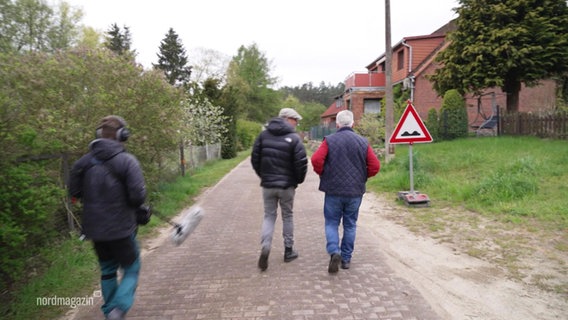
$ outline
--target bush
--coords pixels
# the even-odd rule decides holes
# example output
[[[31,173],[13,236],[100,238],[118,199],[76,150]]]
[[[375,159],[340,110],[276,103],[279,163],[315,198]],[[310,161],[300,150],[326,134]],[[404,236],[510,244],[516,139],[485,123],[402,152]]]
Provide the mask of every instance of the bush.
[[[370,145],[376,147],[380,147],[384,146],[385,135],[384,120],[379,114],[364,114],[358,124],[354,129],[358,133],[368,139]]]
[[[439,138],[438,130],[439,128],[439,123],[438,114],[436,109],[433,108],[429,110],[427,120],[426,119],[425,125],[427,128],[433,140],[433,141],[437,141]]]
[[[467,111],[465,105],[465,101],[458,91],[451,89],[445,93],[440,112],[438,132],[440,140],[452,140],[458,138],[463,138],[468,136],[468,120]]]
[[[262,125],[256,122],[245,120],[237,120],[237,150],[242,151],[252,147],[255,140],[262,130]]]
[[[57,234],[54,226],[58,223],[57,212],[61,205],[59,200],[63,198],[64,192],[54,181],[42,164],[43,163],[24,163],[17,166],[11,166],[0,169],[0,248],[0,283],[1,287],[7,286],[10,282],[20,279],[25,270],[27,259],[37,253],[40,247],[44,245]]]

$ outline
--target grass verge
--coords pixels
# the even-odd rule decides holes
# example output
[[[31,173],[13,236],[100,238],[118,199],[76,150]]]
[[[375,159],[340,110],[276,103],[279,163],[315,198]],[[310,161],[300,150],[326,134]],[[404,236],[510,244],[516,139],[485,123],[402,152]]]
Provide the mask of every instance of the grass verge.
[[[568,294],[568,249],[568,199],[565,195],[568,191],[568,145],[566,141],[540,139],[528,137],[484,137],[417,145],[413,147],[414,189],[429,195],[432,204],[427,208],[413,208],[404,215],[390,218],[396,219],[414,232],[425,234],[472,256],[489,261],[505,270],[509,277],[561,294]],[[409,191],[409,149],[406,145],[397,147],[396,157],[388,163],[384,163],[379,175],[368,182],[368,190],[396,197],[398,191]]]

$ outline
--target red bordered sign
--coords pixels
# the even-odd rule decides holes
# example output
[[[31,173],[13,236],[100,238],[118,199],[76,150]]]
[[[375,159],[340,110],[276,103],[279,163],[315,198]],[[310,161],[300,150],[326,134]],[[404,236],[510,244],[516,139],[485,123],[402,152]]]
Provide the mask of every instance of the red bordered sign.
[[[389,141],[391,144],[414,143],[423,143],[432,142],[432,137],[410,101],[408,101],[408,104]]]

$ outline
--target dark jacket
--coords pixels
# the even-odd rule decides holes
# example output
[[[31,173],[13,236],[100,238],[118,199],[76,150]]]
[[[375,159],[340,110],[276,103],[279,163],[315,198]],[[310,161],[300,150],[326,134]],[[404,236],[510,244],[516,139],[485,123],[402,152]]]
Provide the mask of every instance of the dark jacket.
[[[366,190],[366,184],[367,178],[376,175],[380,169],[380,163],[366,139],[355,133],[351,127],[344,127],[339,129],[336,133],[326,136],[322,144],[312,156],[312,162],[314,169],[320,176],[320,181],[319,190],[335,196],[356,197],[362,196]]]
[[[251,163],[256,173],[261,179],[261,186],[265,188],[281,188],[296,187],[304,181],[307,171],[307,158],[304,146],[298,134],[296,134],[293,127],[281,118],[274,118],[268,124],[265,130],[259,134],[254,143],[251,156]]]
[[[108,139],[96,139],[89,145],[90,151],[76,162],[72,168],[68,185],[71,196],[82,200],[83,205],[82,224],[84,234],[93,241],[109,241],[128,237],[137,229],[135,210],[144,203],[146,195],[145,182],[139,162],[132,154],[126,152],[121,142]]]

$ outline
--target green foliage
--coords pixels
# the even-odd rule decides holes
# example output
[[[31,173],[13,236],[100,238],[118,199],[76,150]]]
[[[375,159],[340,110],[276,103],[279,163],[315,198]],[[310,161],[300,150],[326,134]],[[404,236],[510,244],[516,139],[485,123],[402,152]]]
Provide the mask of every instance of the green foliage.
[[[184,129],[182,109],[180,108],[181,92],[164,81],[158,72],[143,72],[140,68],[105,50],[78,49],[50,55],[38,52],[31,52],[23,54],[0,54],[0,104],[0,149],[4,150],[0,164],[2,220],[2,252],[3,280],[7,281],[19,274],[24,262],[31,258],[39,246],[43,246],[46,242],[38,242],[57,230],[53,223],[62,219],[55,217],[63,208],[64,192],[60,166],[45,166],[44,161],[18,164],[18,159],[36,156],[55,157],[61,154],[69,155],[69,165],[87,150],[88,144],[93,140],[95,126],[102,117],[109,114],[117,114],[126,118],[132,134],[126,147],[141,161],[148,184],[148,189],[152,190],[163,175],[162,161],[175,150]]]
[[[439,138],[445,140],[451,140],[453,139],[467,137],[468,133],[468,119],[465,101],[456,89],[452,89],[445,93],[440,112],[439,125],[438,130]]]
[[[132,43],[130,31],[128,27],[124,25],[124,31],[121,30],[115,22],[106,33],[105,47],[114,52],[118,55],[127,57],[133,59],[135,56],[135,51],[131,50],[131,45]]]
[[[515,159],[510,163],[508,163],[501,167],[496,168],[496,170],[490,174],[481,178],[478,185],[472,189],[471,197],[478,197],[478,201],[485,203],[493,203],[501,201],[513,201],[538,193],[538,185],[537,174],[539,170],[534,158],[530,157],[525,158]]]
[[[79,28],[79,23],[83,16],[83,13],[79,10],[72,8],[69,3],[63,1],[59,3],[54,15],[54,20],[50,29],[48,32],[49,45],[51,50],[61,50],[70,48],[78,43],[80,31]]]
[[[509,94],[507,98],[507,111],[514,111],[518,109],[518,97],[522,82],[530,86],[537,84],[539,80],[563,74],[568,70],[568,8],[565,0],[527,1],[513,0],[496,1],[460,0],[460,6],[456,11],[459,16],[456,20],[457,30],[449,35],[450,46],[438,55],[437,60],[443,65],[432,77],[435,90],[441,95],[448,90],[456,89],[463,93],[470,92],[477,93],[485,88],[498,87]]]
[[[379,115],[381,114],[364,114],[358,124],[353,128],[356,132],[368,139],[369,143],[374,147],[384,146],[385,134],[384,118]]]
[[[168,81],[171,85],[185,85],[190,82],[191,66],[187,66],[188,60],[186,51],[177,33],[171,27],[165,37],[160,44],[158,58],[158,64],[154,64],[155,68],[163,71]]]
[[[410,90],[404,90],[402,84],[398,84],[393,87],[394,110],[393,114],[395,119],[400,119],[404,111],[407,106],[410,99]],[[384,103],[384,98],[383,100],[383,105]],[[384,104],[383,108],[384,110]]]
[[[0,3],[1,20],[0,18],[0,52],[12,52],[37,51],[54,52],[58,50],[70,48],[77,40],[78,34],[78,23],[82,16],[82,11],[71,8],[67,3],[60,3],[58,7],[53,8],[44,1],[36,0],[15,1],[7,0],[2,0]]]
[[[222,142],[221,155],[223,159],[231,159],[236,157],[238,150],[237,125],[237,108],[236,104],[233,100],[235,96],[232,93],[231,86],[226,86],[221,92],[219,99],[219,103],[223,109],[223,114],[227,119],[226,123],[227,133],[225,137]]]
[[[0,248],[0,287],[4,287],[11,281],[21,278],[26,266],[26,258],[37,252],[38,248],[53,239],[55,229],[54,225],[59,221],[57,212],[61,205],[61,200],[64,196],[64,192],[51,176],[49,171],[40,163],[23,163],[16,166],[11,166],[0,169]]]
[[[434,141],[438,141],[439,137],[438,131],[440,126],[439,123],[438,114],[436,109],[433,108],[429,110],[427,118],[425,122],[425,125],[433,140]]]
[[[312,102],[300,102],[298,98],[289,94],[282,102],[278,108],[291,108],[295,110],[303,117],[295,131],[308,131],[311,127],[319,125],[321,121],[320,117],[323,112],[325,112],[326,108],[324,105],[318,103]]]
[[[59,239],[51,242],[49,246],[44,246],[39,254],[42,264],[36,269],[38,276],[31,279],[26,283],[19,283],[14,290],[13,303],[6,303],[0,306],[0,312],[4,319],[56,319],[69,310],[69,306],[46,306],[38,308],[37,297],[52,297],[55,291],[58,296],[71,297],[93,297],[93,286],[100,278],[96,270],[97,260],[92,245],[89,241],[79,241],[75,235],[73,237],[63,240]]]
[[[284,96],[288,96],[292,95],[298,99],[300,103],[317,103],[321,104],[326,108],[330,106],[334,101],[334,97],[341,95],[344,91],[345,86],[343,82],[337,83],[335,86],[321,82],[317,87],[311,82],[292,87],[285,86],[280,88],[279,90]]]
[[[237,122],[237,147],[239,151],[247,150],[247,149],[251,148],[256,138],[262,130],[262,125],[256,122],[245,120],[241,120],[240,118]]]
[[[568,177],[568,151],[565,140],[544,140],[530,137],[485,137],[463,139],[427,144],[415,144],[413,148],[414,159],[415,189],[427,194],[430,198],[433,206],[450,206],[456,208],[463,208],[509,222],[532,224],[536,221],[548,226],[553,230],[565,230],[568,226],[568,199],[565,195],[568,190],[568,186],[564,182]],[[409,189],[408,154],[408,147],[400,146],[396,150],[396,157],[387,163],[383,163],[379,175],[368,182],[369,191],[396,192]]]
[[[255,43],[247,47],[241,46],[238,51],[237,55],[232,58],[227,71],[227,87],[231,88],[230,93],[232,96],[231,101],[236,105],[236,113],[242,118],[253,121],[264,122],[277,114],[280,100],[280,94],[271,88],[277,79],[270,77],[270,66],[269,62],[265,56],[259,49]]]

